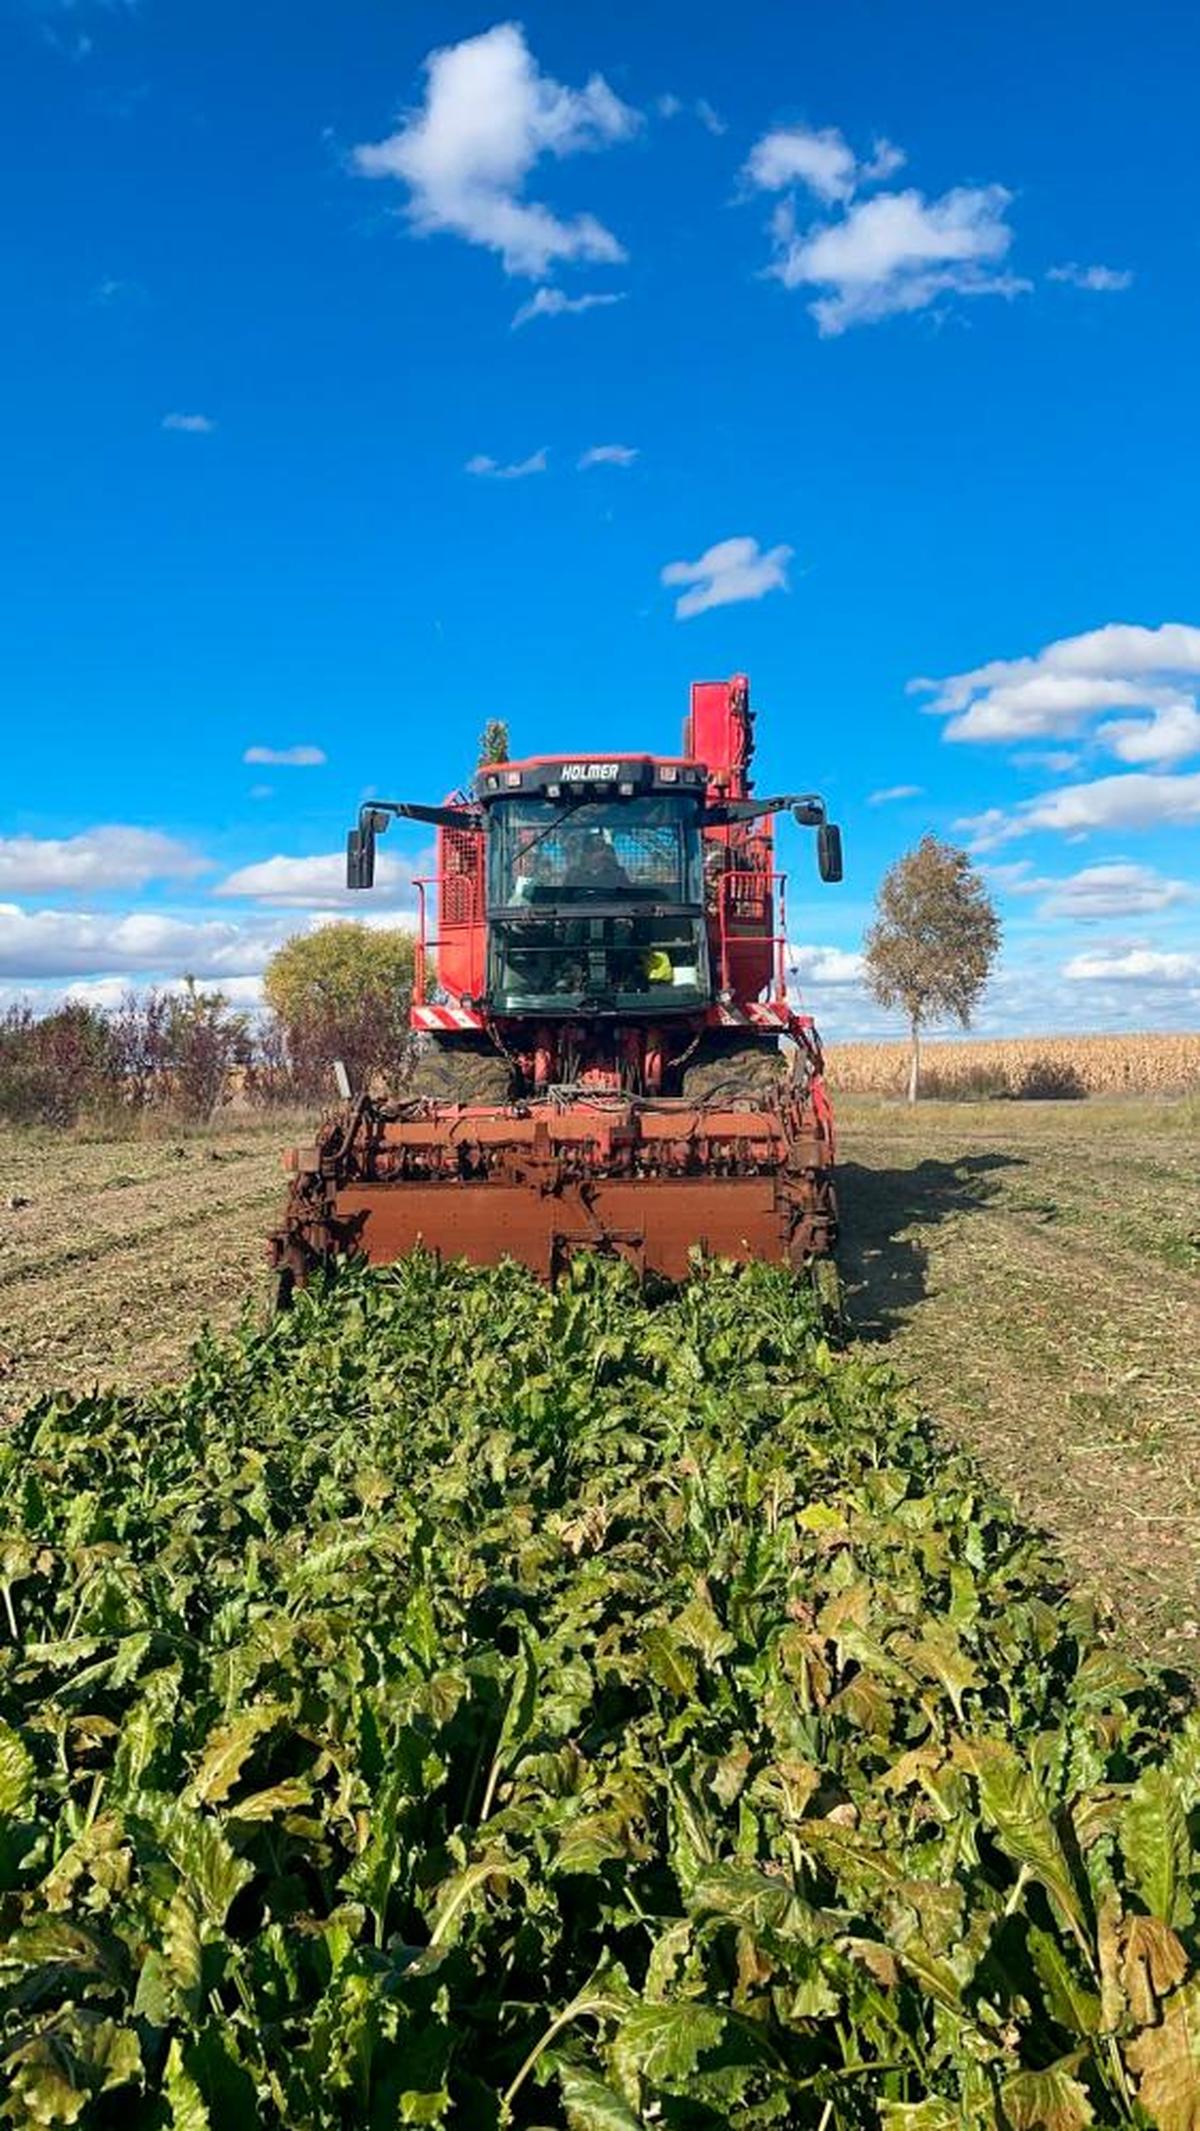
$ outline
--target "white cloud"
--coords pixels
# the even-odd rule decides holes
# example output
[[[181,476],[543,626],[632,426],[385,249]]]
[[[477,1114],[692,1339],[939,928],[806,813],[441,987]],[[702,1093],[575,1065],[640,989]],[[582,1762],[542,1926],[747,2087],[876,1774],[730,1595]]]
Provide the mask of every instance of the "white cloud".
[[[1156,986],[1200,986],[1200,955],[1152,949],[1138,945],[1085,952],[1072,958],[1063,967],[1062,976],[1072,983],[1099,980],[1121,983],[1144,983]]]
[[[912,784],[899,784],[894,786],[882,788],[869,794],[867,803],[872,806],[878,806],[922,796],[922,788]]]
[[[213,433],[217,425],[213,419],[200,413],[192,413],[170,412],[162,418],[161,427],[166,431],[190,434],[205,435]]]
[[[800,182],[826,204],[850,200],[858,180],[858,160],[837,128],[819,130],[798,126],[771,130],[754,145],[744,167],[742,177],[753,188],[777,192]]]
[[[598,307],[608,307],[626,300],[627,292],[586,293],[573,298],[558,288],[539,287],[531,299],[519,307],[511,322],[511,329],[515,330],[537,318],[580,314]]]
[[[681,115],[693,115],[708,132],[718,137],[724,135],[728,129],[725,121],[706,98],[697,98],[689,104],[674,93],[668,92],[655,99],[655,110],[662,119],[671,120]]]
[[[626,256],[617,238],[590,213],[563,220],[546,206],[522,197],[526,181],[542,156],[561,158],[629,138],[639,127],[641,117],[618,99],[601,75],[593,74],[581,90],[571,90],[540,71],[518,23],[508,22],[427,55],[425,100],[388,138],[353,150],[354,167],[364,176],[395,178],[408,187],[408,219],[417,235],[450,232],[499,253],[506,272],[542,279],[559,258],[615,263]]]
[[[1088,922],[1153,914],[1195,899],[1198,891],[1185,881],[1168,879],[1153,868],[1126,862],[1110,862],[1087,867],[1064,879],[1013,884],[1019,892],[1050,890],[1038,908],[1038,917],[1047,920],[1067,919]]]
[[[472,476],[505,480],[518,479],[548,471],[548,449],[543,447],[522,461],[503,465],[488,455],[476,454],[467,462],[464,470]]]
[[[236,870],[215,886],[214,893],[221,897],[254,900],[281,907],[302,908],[310,911],[351,909],[368,918],[362,893],[345,888],[346,859],[343,852],[297,857],[278,855]],[[383,906],[411,905],[415,900],[412,883],[417,872],[429,869],[422,863],[380,852],[376,864],[376,884],[372,899],[376,910]]]
[[[1200,712],[1194,698],[1186,697],[1160,703],[1149,720],[1135,719],[1110,721],[1098,727],[1097,738],[1121,759],[1133,763],[1178,763],[1200,754]]]
[[[1200,772],[1181,775],[1131,772],[1064,787],[1020,803],[1012,813],[995,807],[977,816],[963,818],[955,826],[973,831],[975,850],[988,850],[1042,828],[1077,837],[1095,830],[1142,830],[1200,822]]]
[[[916,679],[908,688],[932,694],[931,711],[947,718],[946,739],[967,742],[1002,742],[1069,737],[1086,732],[1124,761],[1174,764],[1200,752],[1200,626],[1172,622],[1155,627],[1114,623],[1051,643],[1031,657],[995,660],[940,680]],[[1103,713],[1116,710],[1141,711],[1143,717],[1114,719],[1091,726]]]
[[[880,183],[904,166],[907,160],[905,152],[885,137],[875,139],[871,158],[859,168],[859,184]]]
[[[833,946],[789,944],[786,956],[788,975],[801,984],[844,986],[861,983],[864,972],[863,953]]]
[[[78,979],[66,985],[53,987],[50,993],[39,998],[38,1004],[48,1009],[65,1001],[78,1002],[108,1013],[118,1008],[128,994],[143,994],[150,989],[171,994],[182,994],[186,989],[186,977],[154,979],[133,972],[125,976],[113,975]],[[264,1004],[263,982],[260,974],[224,975],[209,981],[218,988],[231,1006],[241,1009],[257,1009]]]
[[[160,912],[140,911],[121,915],[48,909],[26,910],[14,904],[0,903],[0,976],[19,979],[105,975],[136,971],[209,977],[259,972],[283,935],[278,926],[251,928],[226,920],[186,919]]]
[[[1001,185],[957,187],[930,201],[916,187],[861,197],[863,189],[882,183],[904,164],[904,153],[887,139],[877,139],[870,157],[860,162],[839,130],[798,127],[772,129],[755,144],[741,174],[744,186],[780,195],[769,222],[774,258],[766,271],[790,289],[805,287],[820,291],[809,307],[823,335],[836,335],[854,325],[925,309],[945,295],[1014,297],[1032,285],[1002,268],[1013,237],[1006,218],[1012,195]],[[810,193],[825,211],[825,219],[802,219],[798,213],[796,187]]]
[[[1079,967],[1067,986],[1057,955],[1037,942],[1022,942],[1018,951],[1010,951],[995,973],[968,1037],[1045,1036],[1096,1031],[1194,1030],[1200,1001],[1200,977],[1177,972],[1170,957],[1164,970],[1156,953],[1141,942],[1120,942],[1097,957],[1090,970]],[[820,1033],[832,1044],[857,1040],[895,1040],[902,1058],[905,1033],[903,1015],[882,1010],[853,971],[857,956],[845,948],[805,947],[789,951],[800,958],[797,1003],[814,1016]],[[964,1034],[952,1022],[932,1032],[935,1037],[954,1039]],[[1129,966],[1130,952],[1152,958]],[[1118,964],[1111,982],[1105,979],[1112,963]],[[834,1099],[838,1101],[834,1067]]]
[[[0,891],[21,895],[137,888],[153,879],[189,879],[204,870],[207,861],[183,843],[156,831],[110,824],[63,839],[45,839],[28,836],[0,837]]]
[[[616,443],[591,446],[583,452],[577,462],[577,470],[583,470],[602,465],[612,465],[623,468],[631,466],[640,455],[637,448]]]
[[[327,761],[327,756],[321,748],[312,745],[302,744],[280,749],[260,745],[248,746],[243,755],[243,763],[250,765],[296,767],[323,766]]]
[[[1046,279],[1052,282],[1063,283],[1091,292],[1119,292],[1127,290],[1135,279],[1131,270],[1113,268],[1099,264],[1084,267],[1076,262],[1068,262],[1047,270]]]
[[[675,603],[675,616],[682,621],[716,607],[760,598],[773,589],[787,589],[787,566],[794,552],[784,544],[763,552],[754,538],[739,536],[713,545],[694,562],[679,561],[666,565],[661,572],[661,582],[667,586],[690,586]]]
[[[1012,196],[999,184],[981,188],[957,188],[929,202],[917,189],[881,194],[853,205],[840,220],[798,232],[789,202],[774,217],[775,259],[769,271],[787,287],[813,286],[826,291],[809,306],[822,334],[831,337],[852,326],[925,309],[943,295],[1012,297],[1029,289],[1028,282],[998,269],[1013,240],[1005,215]]]

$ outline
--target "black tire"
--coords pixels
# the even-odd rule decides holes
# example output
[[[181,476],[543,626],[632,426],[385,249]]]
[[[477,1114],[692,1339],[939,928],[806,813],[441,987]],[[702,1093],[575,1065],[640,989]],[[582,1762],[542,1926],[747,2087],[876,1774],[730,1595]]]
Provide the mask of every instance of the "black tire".
[[[682,1094],[688,1101],[698,1104],[720,1101],[761,1103],[769,1100],[779,1092],[787,1068],[777,1038],[769,1033],[712,1032],[704,1036],[682,1070]]]
[[[424,1048],[416,1054],[403,1094],[408,1099],[422,1098],[444,1103],[480,1105],[501,1105],[511,1100],[512,1070],[507,1059],[486,1037],[427,1037]]]

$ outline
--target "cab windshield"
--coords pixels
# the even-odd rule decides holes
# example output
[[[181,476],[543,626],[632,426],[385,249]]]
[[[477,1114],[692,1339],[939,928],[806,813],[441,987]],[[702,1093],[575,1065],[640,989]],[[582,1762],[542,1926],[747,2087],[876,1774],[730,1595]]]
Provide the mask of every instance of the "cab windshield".
[[[569,805],[521,798],[496,803],[492,810],[489,840],[489,995],[499,1011],[653,1012],[692,1009],[710,998],[699,819],[694,796],[660,794],[622,801],[587,801]]]
[[[567,806],[543,800],[514,800],[497,803],[491,813],[489,902],[492,909],[595,899],[605,894],[645,902],[699,905],[702,901],[700,837],[695,797],[679,794],[618,801],[588,801]]]

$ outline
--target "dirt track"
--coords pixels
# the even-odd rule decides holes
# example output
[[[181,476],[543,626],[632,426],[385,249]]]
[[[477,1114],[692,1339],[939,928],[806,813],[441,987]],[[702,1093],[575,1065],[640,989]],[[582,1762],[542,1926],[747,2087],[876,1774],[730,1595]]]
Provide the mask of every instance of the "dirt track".
[[[929,1103],[916,1112],[865,1098],[843,1101],[842,1187],[851,1306],[862,1337],[881,1340],[941,1426],[970,1447],[1029,1518],[1054,1533],[1070,1568],[1111,1596],[1132,1642],[1200,1670],[1200,1129],[1193,1106],[1118,1101],[1048,1104]],[[283,1199],[280,1150],[295,1128],[272,1123],[170,1142],[85,1142],[30,1133],[0,1137],[0,1409],[12,1416],[46,1390],[142,1385],[177,1373],[204,1321],[225,1329],[264,1298],[262,1239]]]

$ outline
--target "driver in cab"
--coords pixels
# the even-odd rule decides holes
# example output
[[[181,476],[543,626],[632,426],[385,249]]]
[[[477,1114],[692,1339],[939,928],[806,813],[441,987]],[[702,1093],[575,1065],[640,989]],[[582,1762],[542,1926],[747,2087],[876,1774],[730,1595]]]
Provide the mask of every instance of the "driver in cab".
[[[591,828],[586,830],[572,859],[567,879],[567,885],[586,889],[619,891],[631,887],[629,876],[607,839],[599,829]]]

